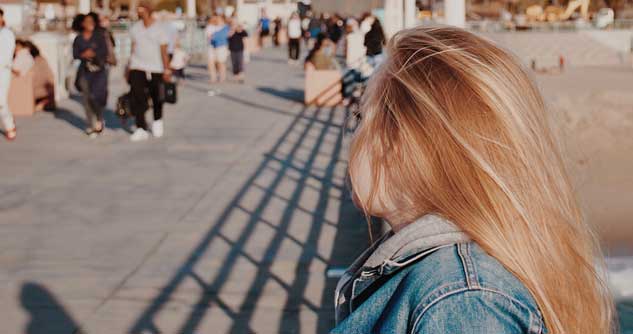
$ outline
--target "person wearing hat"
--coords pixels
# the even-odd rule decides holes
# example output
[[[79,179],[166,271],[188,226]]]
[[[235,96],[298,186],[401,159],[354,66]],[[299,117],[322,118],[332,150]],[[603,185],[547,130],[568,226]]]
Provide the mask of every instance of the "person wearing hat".
[[[151,134],[155,137],[162,137],[164,132],[162,113],[163,102],[161,96],[165,81],[171,80],[171,72],[167,50],[168,36],[165,30],[152,16],[153,7],[150,1],[141,0],[137,7],[137,13],[140,20],[134,24],[130,31],[132,43],[132,51],[130,59],[128,79],[131,87],[130,102],[132,111],[135,116],[136,124],[136,129],[129,139],[133,141],[141,141],[149,139],[148,126],[145,117],[145,113],[148,108],[148,98],[152,99],[154,119],[151,129]]]

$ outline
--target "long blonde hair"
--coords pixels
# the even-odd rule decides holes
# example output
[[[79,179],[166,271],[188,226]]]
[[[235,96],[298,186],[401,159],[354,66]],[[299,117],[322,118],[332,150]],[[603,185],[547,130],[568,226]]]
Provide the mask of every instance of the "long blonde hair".
[[[450,219],[522,281],[537,302],[551,334],[608,333],[612,331],[612,304],[600,270],[602,256],[591,230],[585,223],[548,123],[544,101],[527,73],[509,53],[482,38],[458,28],[444,27],[419,27],[399,32],[390,40],[387,49],[388,58],[374,75],[366,91],[362,107],[363,120],[356,132],[350,151],[350,176],[357,200],[366,214],[407,222],[432,212]],[[369,196],[357,196],[358,169],[370,167]]]

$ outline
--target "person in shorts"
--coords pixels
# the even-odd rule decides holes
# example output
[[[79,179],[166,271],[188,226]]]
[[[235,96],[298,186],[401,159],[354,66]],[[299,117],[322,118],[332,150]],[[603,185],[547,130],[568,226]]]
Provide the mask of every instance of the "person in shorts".
[[[261,12],[261,17],[260,17],[258,26],[259,34],[259,43],[260,47],[263,47],[264,41],[264,39],[270,36],[270,31],[271,21],[268,17],[266,12],[263,8]]]
[[[228,56],[228,37],[230,29],[222,16],[212,16],[209,20],[208,24],[205,30],[206,36],[209,44],[208,53],[208,70],[211,83],[222,82],[226,79],[226,63]]]

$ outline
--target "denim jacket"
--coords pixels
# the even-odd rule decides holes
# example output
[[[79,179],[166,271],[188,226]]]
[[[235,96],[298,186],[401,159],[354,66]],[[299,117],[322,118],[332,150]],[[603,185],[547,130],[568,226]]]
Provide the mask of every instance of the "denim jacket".
[[[389,334],[394,333],[410,334],[442,333],[449,334],[465,333],[474,334],[492,333],[497,334],[509,333],[542,334],[547,333],[542,316],[533,297],[524,285],[495,259],[489,255],[450,222],[436,215],[426,215],[395,234],[389,233],[379,240],[356,260],[339,281],[336,291],[335,301],[337,326],[331,331],[332,334],[372,333]]]

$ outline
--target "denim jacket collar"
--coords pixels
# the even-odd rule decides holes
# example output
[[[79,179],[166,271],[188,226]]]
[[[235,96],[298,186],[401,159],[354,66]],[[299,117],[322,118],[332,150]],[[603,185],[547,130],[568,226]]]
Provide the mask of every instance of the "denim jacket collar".
[[[437,249],[455,244],[470,241],[469,237],[451,222],[441,216],[433,214],[428,214],[407,225],[395,234],[391,231],[379,239],[352,264],[338,282],[335,295],[335,302],[337,323],[352,311],[354,298],[359,295],[380,277],[388,275],[414,262]]]

